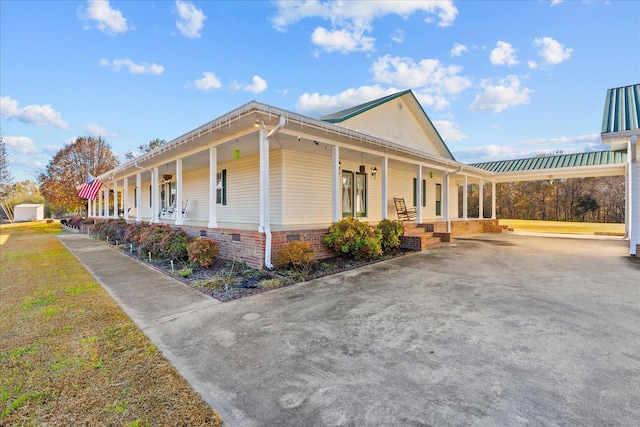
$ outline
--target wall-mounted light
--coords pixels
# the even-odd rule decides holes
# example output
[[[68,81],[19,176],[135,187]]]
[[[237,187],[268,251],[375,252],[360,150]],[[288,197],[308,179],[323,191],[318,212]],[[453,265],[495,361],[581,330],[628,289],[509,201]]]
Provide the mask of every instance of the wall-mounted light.
[[[266,125],[260,115],[256,119],[255,124],[254,122],[254,127],[261,127],[265,128],[266,126]]]
[[[377,168],[375,165],[371,170],[371,175],[375,180],[377,173]]]

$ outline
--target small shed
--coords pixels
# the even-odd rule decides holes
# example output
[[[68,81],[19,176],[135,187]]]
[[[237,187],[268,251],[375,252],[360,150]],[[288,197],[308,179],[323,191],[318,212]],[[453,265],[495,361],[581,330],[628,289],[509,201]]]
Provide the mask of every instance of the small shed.
[[[14,206],[14,219],[16,222],[27,221],[35,221],[44,219],[44,204],[22,204]]]

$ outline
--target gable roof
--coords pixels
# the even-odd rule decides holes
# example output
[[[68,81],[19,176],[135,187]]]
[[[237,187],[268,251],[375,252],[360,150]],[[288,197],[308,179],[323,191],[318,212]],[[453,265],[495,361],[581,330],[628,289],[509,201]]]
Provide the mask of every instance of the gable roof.
[[[428,123],[435,133],[436,143],[439,143],[443,146],[450,157],[450,159],[455,160],[455,158],[444,141],[436,128],[422,107],[422,106],[411,89],[409,89],[364,103],[321,117],[320,120],[334,124],[338,124],[381,105],[409,94],[412,100],[418,108],[421,115]]]
[[[622,133],[632,131],[637,131],[640,127],[640,84],[636,84],[623,87],[608,89],[605,101],[601,133],[605,137],[613,133]]]
[[[586,166],[594,166],[620,164],[625,164],[627,160],[627,153],[620,151],[601,151],[595,152],[562,155],[499,161],[472,164],[472,166],[491,172],[500,173],[532,171],[546,169],[551,169]]]

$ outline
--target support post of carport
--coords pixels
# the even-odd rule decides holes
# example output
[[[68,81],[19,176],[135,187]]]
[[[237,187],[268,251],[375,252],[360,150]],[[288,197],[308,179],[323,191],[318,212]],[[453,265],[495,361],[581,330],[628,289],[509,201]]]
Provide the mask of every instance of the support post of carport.
[[[491,191],[492,197],[492,201],[491,199],[492,205],[492,213],[491,217],[492,219],[496,219],[496,199],[497,201],[496,192],[496,182],[494,181],[490,184],[492,184],[492,193]]]
[[[387,203],[388,195],[388,159],[385,155],[382,159],[381,173],[382,181],[381,207],[381,219],[388,219],[388,201]]]

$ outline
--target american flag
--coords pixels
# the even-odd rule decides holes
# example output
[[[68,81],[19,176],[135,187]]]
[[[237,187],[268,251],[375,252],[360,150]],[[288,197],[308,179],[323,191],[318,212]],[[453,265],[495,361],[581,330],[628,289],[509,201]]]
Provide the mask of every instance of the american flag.
[[[94,177],[90,174],[87,174],[85,183],[81,185],[77,194],[80,198],[91,200],[95,200],[98,193],[103,186],[102,182]]]

